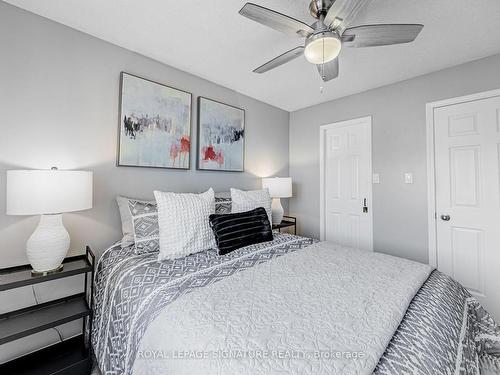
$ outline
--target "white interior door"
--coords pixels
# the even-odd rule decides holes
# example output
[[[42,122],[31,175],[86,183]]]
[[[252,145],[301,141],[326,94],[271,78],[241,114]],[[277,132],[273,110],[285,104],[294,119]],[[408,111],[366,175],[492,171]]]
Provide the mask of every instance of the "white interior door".
[[[371,128],[371,118],[367,117],[321,126],[320,133],[320,219],[321,239],[373,252],[372,195]]]
[[[500,319],[500,167],[500,97],[493,97],[434,109],[435,155],[437,265],[439,270],[451,276],[467,288],[496,318]]]

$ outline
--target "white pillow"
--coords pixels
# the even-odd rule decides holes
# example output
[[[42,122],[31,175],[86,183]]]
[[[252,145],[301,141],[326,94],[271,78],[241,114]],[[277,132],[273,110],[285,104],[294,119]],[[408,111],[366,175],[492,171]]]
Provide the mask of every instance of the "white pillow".
[[[160,239],[160,251],[157,260],[174,259],[205,250],[216,247],[215,237],[209,223],[209,215],[215,213],[215,200],[213,190],[210,188],[207,192],[199,194],[179,193],[153,191],[157,202]]]
[[[232,213],[236,213],[249,211],[259,207],[263,207],[266,211],[269,219],[270,224],[272,225],[272,221],[271,198],[269,192],[267,188],[261,190],[245,191],[240,190],[231,188]]]

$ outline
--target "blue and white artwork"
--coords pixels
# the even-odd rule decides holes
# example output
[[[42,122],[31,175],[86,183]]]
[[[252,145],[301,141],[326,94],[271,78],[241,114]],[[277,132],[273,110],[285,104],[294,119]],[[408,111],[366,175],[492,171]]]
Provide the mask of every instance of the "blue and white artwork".
[[[122,72],[121,79],[121,100],[118,166],[132,166],[166,168],[189,169],[190,162],[191,100],[191,94],[186,92]]]
[[[245,117],[244,110],[215,101],[202,97],[198,97],[198,169],[205,170],[232,171],[244,171]]]

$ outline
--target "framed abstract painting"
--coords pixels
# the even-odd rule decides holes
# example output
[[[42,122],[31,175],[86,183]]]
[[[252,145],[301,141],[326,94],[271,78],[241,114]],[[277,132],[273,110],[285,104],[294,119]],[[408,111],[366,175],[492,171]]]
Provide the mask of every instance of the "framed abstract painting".
[[[122,72],[120,86],[119,142],[117,164],[119,166],[151,167],[160,168],[189,169],[190,163],[191,123],[191,106],[192,98],[191,94],[171,87]]]
[[[197,169],[202,170],[231,171],[241,172],[244,171],[245,118],[245,111],[241,109],[203,97],[198,97],[198,122]]]

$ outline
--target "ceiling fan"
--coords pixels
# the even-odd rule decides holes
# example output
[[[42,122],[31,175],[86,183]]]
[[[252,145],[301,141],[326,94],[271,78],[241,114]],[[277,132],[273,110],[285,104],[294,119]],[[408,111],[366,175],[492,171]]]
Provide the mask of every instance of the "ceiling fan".
[[[292,60],[303,54],[310,63],[316,64],[319,73],[324,82],[329,81],[337,77],[339,73],[338,55],[343,47],[368,47],[407,43],[414,41],[424,26],[420,24],[380,24],[349,27],[355,20],[358,15],[372,0],[312,0],[309,6],[310,13],[317,21],[310,25],[276,11],[251,3],[246,3],[238,13],[252,20],[281,32],[305,38],[305,46],[299,46],[286,52],[258,67],[252,72],[261,73],[266,72]]]

